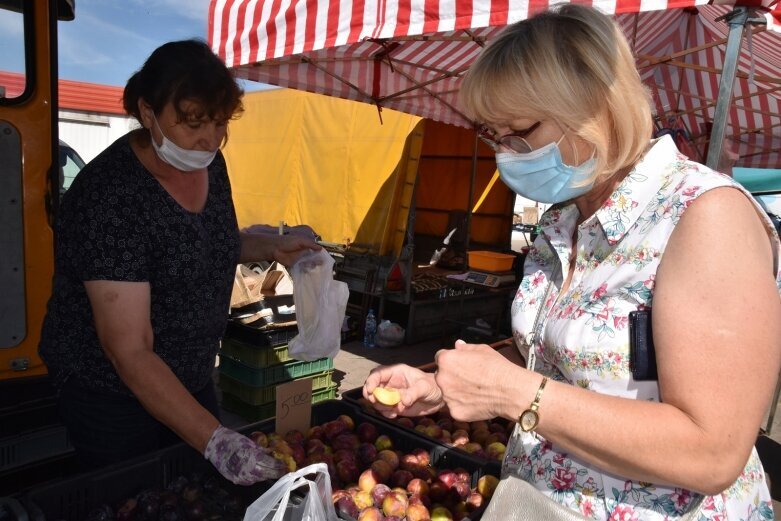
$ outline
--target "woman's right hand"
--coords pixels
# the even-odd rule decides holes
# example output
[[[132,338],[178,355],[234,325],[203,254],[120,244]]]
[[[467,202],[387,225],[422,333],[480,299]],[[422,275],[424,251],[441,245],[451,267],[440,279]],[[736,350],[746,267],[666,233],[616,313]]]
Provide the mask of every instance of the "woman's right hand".
[[[426,373],[420,370],[404,364],[398,364],[390,366],[380,366],[372,370],[366,380],[363,387],[363,396],[384,416],[391,418],[398,416],[418,416],[431,414],[442,408],[444,403],[441,391],[435,382],[433,373]],[[374,389],[378,387],[390,387],[398,390],[402,400],[394,406],[387,406],[380,403],[373,394]]]

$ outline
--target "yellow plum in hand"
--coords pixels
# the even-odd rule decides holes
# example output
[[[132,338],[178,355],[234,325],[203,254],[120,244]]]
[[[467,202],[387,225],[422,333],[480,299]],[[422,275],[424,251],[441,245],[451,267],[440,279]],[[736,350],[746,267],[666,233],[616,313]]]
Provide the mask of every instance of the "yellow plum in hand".
[[[401,401],[400,393],[397,389],[389,387],[376,387],[373,392],[374,397],[381,403],[388,406],[393,406],[397,404]]]

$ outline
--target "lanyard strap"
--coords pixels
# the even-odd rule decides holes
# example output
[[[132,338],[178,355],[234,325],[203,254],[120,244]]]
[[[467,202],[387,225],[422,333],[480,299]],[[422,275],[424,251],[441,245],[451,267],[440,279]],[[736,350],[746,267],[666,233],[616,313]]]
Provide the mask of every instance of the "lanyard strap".
[[[536,345],[542,336],[542,327],[544,322],[543,317],[543,309],[548,298],[554,281],[560,270],[560,260],[556,257],[557,263],[547,284],[545,294],[539,305],[532,330],[527,342],[529,345],[526,368],[534,372],[536,362]]]

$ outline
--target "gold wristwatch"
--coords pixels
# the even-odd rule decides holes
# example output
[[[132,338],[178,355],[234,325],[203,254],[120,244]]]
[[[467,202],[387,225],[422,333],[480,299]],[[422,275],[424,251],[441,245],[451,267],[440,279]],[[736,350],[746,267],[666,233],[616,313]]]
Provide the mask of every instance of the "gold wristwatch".
[[[538,389],[534,399],[530,405],[529,408],[522,412],[519,418],[519,424],[522,431],[527,432],[533,431],[537,426],[539,422],[539,415],[537,411],[539,407],[539,403],[548,379],[547,377],[543,377],[542,381]]]

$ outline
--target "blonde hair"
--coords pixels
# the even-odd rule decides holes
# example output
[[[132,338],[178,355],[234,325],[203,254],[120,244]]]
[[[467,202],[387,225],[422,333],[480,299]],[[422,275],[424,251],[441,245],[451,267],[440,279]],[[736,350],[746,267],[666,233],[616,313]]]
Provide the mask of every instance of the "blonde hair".
[[[459,95],[463,106],[472,119],[483,122],[505,122],[521,118],[553,120],[595,147],[596,175],[608,176],[636,162],[647,148],[652,132],[651,99],[638,74],[629,44],[619,28],[610,18],[592,8],[574,4],[566,4],[511,25],[485,49],[472,65],[462,82]]]

